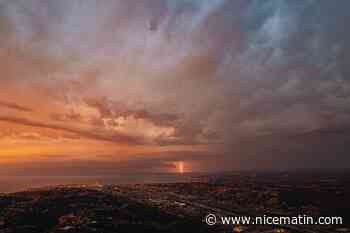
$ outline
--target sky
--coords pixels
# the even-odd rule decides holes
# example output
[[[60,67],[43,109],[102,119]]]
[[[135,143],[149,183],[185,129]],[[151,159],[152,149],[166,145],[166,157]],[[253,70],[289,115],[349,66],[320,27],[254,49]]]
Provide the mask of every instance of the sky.
[[[350,59],[350,36],[346,24],[349,20],[350,1],[308,0],[301,1],[285,0],[123,0],[100,1],[92,0],[0,0],[0,175],[101,175],[143,172],[180,172],[248,170],[281,170],[315,168],[334,169],[349,168],[350,160]]]

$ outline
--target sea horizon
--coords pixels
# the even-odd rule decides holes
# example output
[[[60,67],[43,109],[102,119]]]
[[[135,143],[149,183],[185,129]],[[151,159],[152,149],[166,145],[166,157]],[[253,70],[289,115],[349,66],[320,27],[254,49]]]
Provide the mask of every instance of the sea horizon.
[[[99,184],[103,185],[120,184],[132,184],[155,183],[162,183],[193,182],[195,179],[194,174],[200,174],[198,173],[186,173],[182,174],[174,173],[148,173],[146,177],[143,173],[138,173],[136,174],[130,174],[98,175],[94,176],[88,175],[79,175],[71,176],[67,175],[53,176],[40,176],[36,175],[32,176],[12,175],[8,176],[0,176],[0,193],[11,193],[25,191],[36,188],[51,187],[63,185],[94,185]]]

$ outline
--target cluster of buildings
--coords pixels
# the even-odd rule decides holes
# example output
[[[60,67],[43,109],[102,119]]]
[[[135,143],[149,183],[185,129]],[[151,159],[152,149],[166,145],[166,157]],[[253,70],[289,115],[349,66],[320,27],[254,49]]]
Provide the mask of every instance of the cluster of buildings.
[[[185,217],[181,217],[176,214],[169,214],[147,204],[132,199],[126,196],[114,194],[100,186],[87,187],[71,186],[40,189],[24,192],[6,195],[0,198],[0,232],[5,233],[114,233],[145,232],[162,233],[190,232],[209,233],[213,232],[199,221],[193,221]]]
[[[211,213],[217,216],[295,216],[302,214],[313,216],[343,216],[345,220],[349,217],[350,202],[348,198],[350,194],[346,179],[339,177],[323,177],[312,175],[302,175],[292,176],[288,174],[226,174],[201,177],[196,182],[182,183],[156,184],[102,185],[74,185],[42,188],[19,193],[4,195],[0,195],[0,233],[88,233],[135,232],[170,233],[174,232],[223,233],[245,232],[250,233],[303,233],[349,232],[349,222],[344,221],[344,225],[302,226],[274,225],[248,225],[241,224],[229,225],[217,224],[209,227],[205,222],[205,216]]]
[[[235,174],[215,175],[200,178],[200,182],[164,184],[141,184],[105,187],[112,192],[122,194],[156,207],[163,211],[188,217],[197,218],[202,218],[209,213],[216,213],[231,216],[232,214],[242,216],[297,216],[301,214],[314,217],[323,216],[341,216],[345,219],[349,216],[350,202],[347,197],[350,193],[345,180],[340,176],[330,177],[326,174],[317,175],[313,174],[302,174],[298,173],[297,175],[285,173],[275,174],[256,174],[252,173],[244,174],[239,173]],[[282,227],[278,226],[272,227],[267,227],[268,230],[279,232],[298,232],[297,230],[308,232],[326,232],[331,231],[338,232],[350,232],[349,228],[338,225],[329,225],[317,226],[308,226]],[[263,230],[267,226],[251,227],[233,226],[233,231],[246,232],[253,232],[254,229]],[[350,225],[346,221],[345,226]]]

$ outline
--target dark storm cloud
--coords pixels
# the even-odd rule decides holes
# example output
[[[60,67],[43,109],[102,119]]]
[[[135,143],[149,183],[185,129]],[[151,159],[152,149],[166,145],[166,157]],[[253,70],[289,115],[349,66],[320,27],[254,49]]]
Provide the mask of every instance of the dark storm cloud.
[[[262,159],[271,155],[269,164],[282,158],[291,162],[295,153],[300,154],[300,162],[312,152],[311,147],[321,147],[328,138],[327,133],[318,134],[316,142],[311,135],[302,143],[303,134],[315,132],[328,132],[340,128],[347,132],[350,121],[349,41],[350,37],[346,24],[350,19],[348,12],[350,1],[307,0],[303,1],[281,0],[262,1],[258,0],[177,0],[113,1],[103,2],[92,0],[82,1],[26,0],[4,1],[0,2],[0,32],[7,31],[14,39],[7,39],[5,48],[26,56],[20,59],[20,65],[33,64],[28,70],[20,70],[26,77],[17,77],[13,67],[3,65],[5,74],[9,74],[21,83],[23,79],[36,81],[38,86],[45,84],[52,87],[53,92],[64,92],[68,102],[79,100],[98,111],[101,117],[89,122],[103,127],[103,118],[112,118],[132,116],[137,119],[143,119],[157,126],[170,126],[174,128],[174,135],[161,135],[151,140],[161,145],[214,144],[216,150],[230,161],[260,161],[257,157],[260,150]],[[85,81],[90,70],[98,70],[93,79],[93,85],[87,85],[77,91],[71,83]],[[333,158],[343,164],[349,160],[338,153],[320,156]],[[47,78],[47,73],[65,77],[62,81]],[[45,72],[38,72],[37,64],[45,60]],[[331,140],[341,140],[348,134],[338,134]],[[293,148],[301,142],[298,150],[285,151],[281,148]],[[339,144],[329,143],[335,152]],[[73,77],[66,77],[65,73],[78,73]],[[289,140],[290,136],[298,137],[301,141]],[[284,138],[279,143],[275,143],[275,137]],[[344,145],[344,151],[350,150]]]

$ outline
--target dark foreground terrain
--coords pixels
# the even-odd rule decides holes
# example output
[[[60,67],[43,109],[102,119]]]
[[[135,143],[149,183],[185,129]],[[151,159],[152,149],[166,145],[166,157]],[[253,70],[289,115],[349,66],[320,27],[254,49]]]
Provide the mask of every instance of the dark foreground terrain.
[[[215,232],[220,233],[237,232],[258,233],[294,233],[298,232],[311,233],[350,232],[350,200],[349,173],[317,173],[292,174],[288,173],[258,174],[250,173],[244,174],[238,173],[198,176],[190,183],[148,184],[110,185],[96,185],[92,186],[78,185],[51,187],[16,193],[0,195],[0,233],[88,233],[92,232],[103,233],[134,233],[138,232],[157,233]],[[240,225],[227,225],[217,224],[208,227],[204,221],[209,212],[218,216],[290,216],[305,215],[314,217],[323,216],[341,216],[343,220],[342,224],[314,225],[256,225],[252,224]]]
[[[0,233],[35,233],[48,232],[52,233],[67,232],[85,233],[96,232],[100,233],[135,232],[210,232],[200,220],[193,220],[190,218],[182,218],[178,216],[165,213],[153,207],[133,201],[124,197],[115,195],[92,189],[76,188],[64,188],[62,187],[39,191],[25,192],[2,196],[0,200]]]

